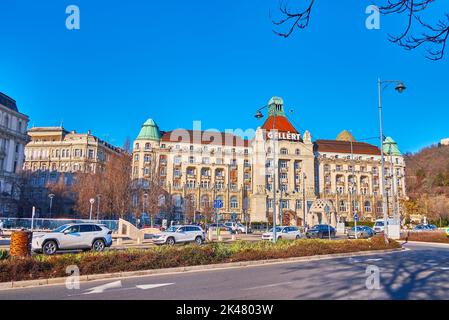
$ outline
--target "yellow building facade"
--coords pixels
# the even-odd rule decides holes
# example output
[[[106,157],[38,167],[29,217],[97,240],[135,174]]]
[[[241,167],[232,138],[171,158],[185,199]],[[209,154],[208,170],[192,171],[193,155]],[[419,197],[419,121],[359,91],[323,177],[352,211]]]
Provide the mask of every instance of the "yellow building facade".
[[[203,212],[210,209],[214,200],[222,200],[223,207],[218,210],[221,220],[237,219],[241,221],[263,222],[272,221],[274,208],[277,213],[277,220],[286,224],[309,225],[319,223],[330,223],[335,226],[337,221],[352,220],[355,212],[363,219],[372,220],[383,215],[377,206],[381,200],[382,180],[379,176],[381,153],[378,147],[355,140],[349,132],[344,131],[334,140],[312,140],[311,132],[305,131],[300,133],[291,123],[284,112],[283,99],[274,96],[268,103],[268,116],[264,124],[256,129],[251,139],[242,139],[238,133],[179,129],[170,131],[161,131],[153,119],[145,121],[133,146],[133,179],[145,188],[145,181],[157,177],[159,183],[171,196],[180,218],[186,213],[186,204],[193,206],[195,213],[201,216]],[[397,203],[406,197],[404,181],[404,161],[394,141],[390,138],[384,142],[384,149],[389,146],[386,156],[387,186],[390,194],[392,183],[396,197],[389,197],[389,213],[398,208]]]

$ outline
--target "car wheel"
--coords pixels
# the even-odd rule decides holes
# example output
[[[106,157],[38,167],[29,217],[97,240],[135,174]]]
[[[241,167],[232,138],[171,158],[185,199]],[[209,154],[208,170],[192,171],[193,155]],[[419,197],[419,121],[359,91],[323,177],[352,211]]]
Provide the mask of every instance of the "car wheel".
[[[173,237],[169,237],[168,239],[167,237],[166,244],[169,245],[174,245],[175,243],[175,239]]]
[[[92,246],[93,251],[97,252],[101,252],[104,251],[105,247],[105,243],[102,239],[99,239],[95,240]]]
[[[294,238],[297,240],[301,239],[300,238],[300,236],[298,235]]]
[[[198,245],[201,245],[203,242],[202,238],[199,236],[198,235],[195,239],[195,243]]]
[[[280,236],[276,239],[281,240],[282,240],[282,236]]]
[[[58,248],[57,244],[55,241],[51,240],[45,242],[42,248],[42,252],[47,255],[51,255],[55,254]]]

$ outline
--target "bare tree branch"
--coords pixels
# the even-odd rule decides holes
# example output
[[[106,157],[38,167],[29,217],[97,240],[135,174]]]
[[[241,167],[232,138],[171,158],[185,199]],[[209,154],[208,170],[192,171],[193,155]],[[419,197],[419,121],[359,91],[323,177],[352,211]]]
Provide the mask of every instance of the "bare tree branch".
[[[279,20],[274,20],[272,21],[276,26],[280,26],[285,24],[292,23],[288,31],[286,32],[280,32],[273,30],[276,35],[281,36],[285,38],[289,37],[293,32],[295,28],[304,29],[309,25],[311,12],[314,4],[315,0],[306,0],[310,1],[308,7],[304,11],[296,12],[292,12],[287,6],[287,4],[280,3],[280,11],[285,17]]]
[[[383,5],[379,6],[379,12],[383,15],[393,15],[391,14],[405,15],[407,18],[405,29],[398,35],[389,35],[389,40],[394,43],[408,50],[412,50],[422,46],[426,46],[427,58],[434,61],[442,59],[445,53],[446,43],[449,36],[449,13],[445,13],[443,18],[434,24],[427,23],[419,14],[426,10],[436,0],[384,0]],[[280,12],[283,16],[281,19],[272,21],[275,26],[288,26],[287,31],[283,32],[272,30],[277,35],[286,38],[290,36],[296,29],[305,29],[309,24],[312,10],[316,0],[308,0],[308,6],[303,10],[292,10],[288,8],[287,4],[280,2]],[[417,34],[415,28],[421,29],[419,37]]]

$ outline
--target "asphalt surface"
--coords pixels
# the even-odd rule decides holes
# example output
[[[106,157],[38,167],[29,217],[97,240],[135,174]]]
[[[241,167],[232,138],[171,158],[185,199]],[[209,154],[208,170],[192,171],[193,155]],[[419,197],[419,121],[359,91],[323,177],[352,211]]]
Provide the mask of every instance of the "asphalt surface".
[[[0,291],[0,300],[19,299],[43,300],[48,299],[88,299],[111,300],[115,299],[150,300],[165,300],[176,299],[185,300],[280,299],[370,299],[449,299],[449,245],[406,244],[407,251],[348,258],[338,258],[327,260],[300,262],[238,268],[155,276],[149,276],[80,283],[80,289],[67,289],[65,285],[60,285]],[[370,274],[367,270],[379,270],[379,287],[374,289],[376,282],[368,279]],[[367,278],[371,289],[366,287]],[[376,279],[372,274],[370,279]]]

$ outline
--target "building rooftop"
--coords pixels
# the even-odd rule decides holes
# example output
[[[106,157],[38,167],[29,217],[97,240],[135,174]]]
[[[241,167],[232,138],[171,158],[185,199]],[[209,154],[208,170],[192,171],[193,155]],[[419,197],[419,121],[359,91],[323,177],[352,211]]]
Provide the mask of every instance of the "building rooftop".
[[[214,145],[231,146],[244,147],[248,147],[249,141],[238,136],[229,133],[214,131],[206,131],[178,129],[168,132],[164,132],[161,140],[167,142],[177,142],[193,144]]]
[[[162,135],[157,124],[156,123],[153,119],[148,119],[142,126],[142,127],[136,140],[153,140],[158,141],[161,139]]]
[[[383,144],[383,150],[386,155],[401,156],[402,154],[399,149],[397,143],[390,137],[386,137]]]
[[[374,155],[381,155],[380,149],[376,146],[367,143],[361,142],[342,141],[334,140],[316,140],[315,145],[316,151],[321,152],[344,153],[351,154],[351,153],[355,154]]]
[[[5,94],[1,92],[0,93],[0,104],[16,112],[18,112],[18,107],[17,109],[16,101],[10,97]]]
[[[344,130],[337,136],[336,140],[339,141],[350,141],[354,142],[356,141],[354,137],[349,131],[345,130]]]

